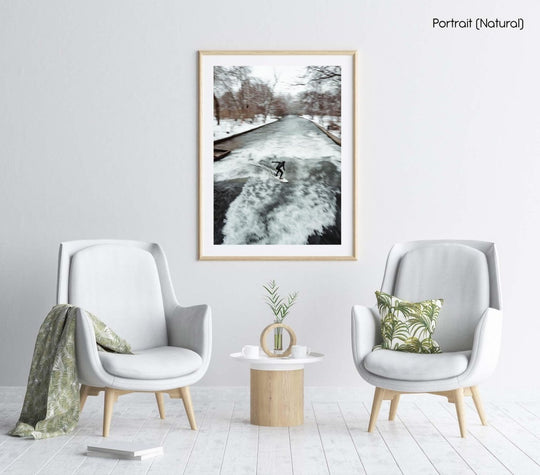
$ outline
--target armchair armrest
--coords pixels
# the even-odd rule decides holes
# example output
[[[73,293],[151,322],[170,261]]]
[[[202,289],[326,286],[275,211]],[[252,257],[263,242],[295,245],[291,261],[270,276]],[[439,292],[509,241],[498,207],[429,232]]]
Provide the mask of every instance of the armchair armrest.
[[[488,308],[484,313],[478,323],[475,330],[472,350],[469,365],[466,372],[460,378],[466,386],[470,386],[475,385],[492,374],[495,370],[498,362],[501,344],[502,326],[502,311],[492,308]]]
[[[182,307],[178,305],[166,315],[167,330],[169,345],[191,349],[200,355],[203,361],[208,361],[210,357],[212,344],[212,333],[211,310],[208,305],[200,305],[189,307]]]
[[[377,311],[372,308],[364,306],[356,305],[352,307],[351,320],[352,328],[351,326],[352,346],[353,356],[356,366],[359,367],[362,363],[363,358],[372,350],[373,346],[380,342],[381,338],[380,333],[380,317]]]

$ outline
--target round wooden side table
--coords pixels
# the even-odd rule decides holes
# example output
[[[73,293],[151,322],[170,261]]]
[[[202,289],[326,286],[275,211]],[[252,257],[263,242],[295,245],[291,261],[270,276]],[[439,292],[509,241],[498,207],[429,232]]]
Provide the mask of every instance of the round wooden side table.
[[[255,425],[279,427],[295,426],[302,425],[304,421],[304,365],[321,361],[325,356],[320,353],[311,353],[303,358],[284,357],[284,358],[269,357],[265,354],[261,354],[258,358],[248,359],[240,352],[229,355],[236,360],[250,363],[250,422]]]

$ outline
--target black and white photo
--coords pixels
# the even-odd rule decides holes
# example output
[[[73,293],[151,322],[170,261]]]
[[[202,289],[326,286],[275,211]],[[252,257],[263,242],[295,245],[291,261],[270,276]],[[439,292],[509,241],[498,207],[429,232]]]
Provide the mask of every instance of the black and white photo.
[[[212,253],[201,253],[201,257],[326,258],[353,256],[354,248],[354,175],[354,54],[257,53],[201,53],[201,184],[201,246]]]

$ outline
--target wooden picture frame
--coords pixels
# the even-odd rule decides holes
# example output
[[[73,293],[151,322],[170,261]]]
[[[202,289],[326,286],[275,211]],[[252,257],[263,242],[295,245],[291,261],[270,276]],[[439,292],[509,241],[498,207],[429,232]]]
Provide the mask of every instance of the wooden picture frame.
[[[356,107],[357,53],[353,51],[199,51],[199,260],[355,260],[357,255],[356,222]]]

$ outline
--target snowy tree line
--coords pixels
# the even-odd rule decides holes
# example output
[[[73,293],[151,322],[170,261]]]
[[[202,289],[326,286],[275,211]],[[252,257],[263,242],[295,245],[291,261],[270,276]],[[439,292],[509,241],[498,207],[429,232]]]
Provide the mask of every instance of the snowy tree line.
[[[252,121],[256,116],[263,117],[264,122],[270,116],[279,117],[289,114],[316,116],[328,116],[339,117],[341,109],[341,66],[307,66],[303,75],[299,77],[295,86],[304,86],[302,91],[296,95],[277,93],[276,88],[280,78],[275,72],[272,80],[264,80],[253,75],[251,67],[247,66],[214,66],[214,115],[219,126],[221,119],[232,119],[242,121]]]

